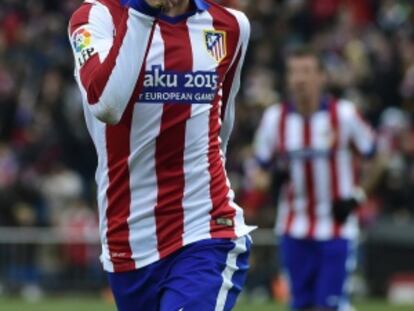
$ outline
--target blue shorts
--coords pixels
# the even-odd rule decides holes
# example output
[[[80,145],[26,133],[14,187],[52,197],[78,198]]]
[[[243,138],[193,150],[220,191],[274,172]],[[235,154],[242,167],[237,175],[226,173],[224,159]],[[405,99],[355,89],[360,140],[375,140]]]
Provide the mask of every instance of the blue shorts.
[[[346,294],[346,280],[353,267],[353,243],[345,239],[337,239],[326,241],[318,241],[302,239],[295,239],[284,235],[281,239],[280,249],[283,263],[289,278],[292,299],[291,304],[293,310],[309,309],[316,308],[334,310],[339,310],[341,306],[348,304]]]
[[[146,267],[129,272],[109,273],[109,280],[116,302],[119,311],[176,311],[180,310],[191,311],[203,311],[230,310],[234,307],[237,297],[241,291],[244,284],[249,266],[248,261],[251,244],[250,237],[246,236],[235,240],[223,239],[213,239],[200,241],[187,246],[167,257]]]

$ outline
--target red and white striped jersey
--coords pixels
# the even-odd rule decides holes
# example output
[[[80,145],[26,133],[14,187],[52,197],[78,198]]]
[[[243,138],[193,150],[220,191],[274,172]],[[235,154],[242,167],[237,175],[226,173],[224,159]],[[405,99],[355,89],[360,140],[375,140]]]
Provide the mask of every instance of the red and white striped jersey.
[[[276,232],[281,235],[285,234],[295,238],[302,238],[320,240],[326,240],[338,237],[351,239],[356,237],[358,233],[358,223],[356,215],[351,215],[346,223],[342,225],[337,224],[332,217],[332,201],[338,198],[348,198],[352,197],[357,181],[354,163],[354,154],[355,148],[360,154],[368,156],[375,152],[375,137],[371,129],[362,119],[357,112],[353,104],[345,100],[337,100],[325,98],[322,102],[319,110],[309,118],[305,118],[295,111],[293,107],[288,104],[270,106],[265,112],[262,121],[255,138],[255,153],[259,163],[266,164],[278,159],[287,163],[290,179],[283,188],[281,193],[276,224]]]
[[[219,6],[212,1],[194,0],[195,11],[177,18],[155,15],[121,6],[118,0],[88,0],[72,16],[69,28],[76,64],[75,75],[83,96],[86,121],[98,154],[97,182],[101,240],[103,248],[101,258],[105,270],[120,272],[143,267],[169,255],[186,245],[203,239],[216,238],[235,238],[248,234],[253,228],[245,225],[242,209],[233,202],[234,195],[225,171],[225,150],[233,124],[236,95],[239,89],[241,69],[249,40],[250,26],[245,14]]]

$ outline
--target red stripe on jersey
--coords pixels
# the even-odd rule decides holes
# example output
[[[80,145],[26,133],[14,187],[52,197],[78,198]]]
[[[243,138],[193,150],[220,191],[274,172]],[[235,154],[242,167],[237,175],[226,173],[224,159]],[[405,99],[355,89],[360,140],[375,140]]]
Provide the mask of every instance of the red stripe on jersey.
[[[163,108],[160,133],[156,141],[156,170],[158,189],[157,204],[155,209],[156,227],[158,245],[158,249],[161,258],[166,256],[183,245],[184,221],[183,200],[185,183],[184,168],[184,157],[186,126],[186,122],[191,116],[191,105],[183,104],[170,104],[166,103]],[[191,72],[193,69],[193,63],[192,48],[188,28],[186,22],[173,25],[164,22],[160,22],[159,24],[165,49],[165,69],[180,72]]]
[[[130,153],[130,138],[134,105],[142,88],[145,74],[145,65],[155,28],[154,23],[151,33],[148,46],[144,58],[143,65],[132,95],[125,112],[119,124],[112,126],[107,124],[106,131],[106,139],[108,163],[108,171],[109,185],[107,191],[108,204],[106,212],[107,223],[108,229],[106,234],[112,263],[113,263],[115,272],[129,271],[135,269],[135,263],[132,257],[132,251],[129,242],[129,229],[128,220],[130,213],[131,199],[129,163],[128,161]]]
[[[95,54],[84,64],[80,70],[79,75],[80,73],[80,79],[82,84],[85,88],[87,91],[87,86],[92,84],[92,79],[96,78],[94,77],[93,73],[101,64],[100,59],[98,54]],[[88,97],[88,103],[90,102]],[[89,93],[87,93],[88,95],[89,97]]]
[[[221,110],[221,120],[224,120],[227,107],[229,98],[233,84],[234,78],[241,59],[242,50],[240,48],[240,50],[233,64],[226,75],[226,77],[223,83],[223,95],[222,100],[223,104]]]
[[[218,218],[228,219],[233,221],[235,216],[235,210],[230,205],[230,200],[228,196],[230,190],[227,184],[227,178],[224,165],[221,156],[219,135],[221,126],[220,121],[220,106],[220,99],[214,101],[213,106],[210,111],[209,128],[209,144],[208,155],[210,179],[210,195],[212,202],[212,209],[210,212],[211,217],[210,226],[210,232],[213,237],[225,237],[221,234],[228,232],[229,236],[225,236],[227,237],[235,238],[234,227],[222,228],[224,227],[216,222]]]
[[[278,131],[278,138],[277,151],[281,157],[284,157],[286,152],[286,126],[287,122],[288,108],[287,104],[283,104],[281,107],[280,117],[277,129]],[[291,182],[288,186],[287,191],[287,195],[288,213],[285,225],[284,232],[286,235],[290,232],[294,219],[295,215],[294,206],[294,184]]]
[[[337,155],[340,133],[339,122],[338,118],[337,103],[336,101],[331,101],[329,105],[329,112],[332,131],[333,137],[333,141],[331,149],[330,161],[329,161],[331,181],[331,201],[333,202],[339,198],[339,183],[337,167]],[[339,237],[340,233],[341,225],[334,221],[333,227],[333,231],[334,237]]]
[[[116,60],[119,54],[119,52],[127,32],[127,24],[129,16],[127,10],[110,10],[115,25],[117,25],[115,33],[116,33],[112,47],[108,55],[102,64],[100,63],[99,56],[96,54],[91,58],[87,62],[80,70],[80,75],[82,83],[87,93],[88,103],[92,105],[98,103],[108,81],[116,64]],[[115,21],[119,21],[118,25]],[[121,16],[114,16],[119,15]]]
[[[307,210],[309,222],[309,227],[307,236],[312,239],[314,236],[316,221],[315,202],[316,204],[315,193],[315,187],[313,178],[314,172],[312,164],[312,159],[308,157],[305,161],[305,181],[307,192],[307,196],[308,200],[307,205]],[[312,140],[311,119],[304,119],[304,146],[306,150],[311,150],[312,144]]]
[[[130,210],[131,196],[129,182],[130,178],[128,162],[128,158],[130,154],[130,135],[133,111],[133,105],[128,105],[121,122],[115,126],[106,126],[106,139],[108,163],[108,171],[109,185],[107,191],[108,206],[106,210],[107,226],[107,237],[111,260],[114,266],[114,272],[133,270],[135,266],[132,256],[132,252],[129,243],[129,233],[128,218],[130,214]]]
[[[280,117],[278,129],[278,153],[282,155],[286,154],[286,126],[288,110],[288,106],[284,103],[281,108],[281,112]]]
[[[69,32],[71,36],[74,32],[76,30],[82,26],[88,24],[90,11],[92,7],[92,4],[88,3],[83,3],[73,14],[70,19],[69,24]]]
[[[222,110],[226,107],[221,107],[223,99],[217,94],[210,111],[209,130],[209,146],[208,155],[210,179],[210,194],[212,202],[210,229],[210,233],[213,238],[222,237],[235,238],[234,224],[234,220],[236,213],[235,209],[231,206],[229,195],[230,189],[227,183],[227,177],[221,153],[220,138],[219,136],[221,127],[220,117],[223,116]],[[213,25],[216,30],[226,32],[226,47],[227,55],[220,63],[217,68],[220,83],[232,83],[233,80],[230,75],[231,65],[238,47],[240,36],[240,29],[237,19],[230,13],[226,10],[215,5],[211,5],[208,11],[213,18]],[[229,227],[225,227],[216,222],[220,218],[233,221],[233,226]],[[232,80],[227,82],[226,74],[229,74],[228,79]]]
[[[119,25],[123,17],[123,12],[126,10],[124,6],[122,6],[119,0],[97,0],[109,8],[110,11],[112,16],[113,21],[115,25]]]
[[[229,12],[227,10],[216,5],[211,5],[208,11],[213,19],[213,26],[215,30],[220,31],[224,31],[226,34],[225,38],[226,38],[225,42],[226,46],[223,52],[227,50],[227,55],[220,63],[216,71],[220,74],[221,82],[227,74],[229,74],[231,68],[230,67],[232,62],[235,63],[235,56],[237,57],[236,53],[239,47],[239,51],[242,48],[239,45],[240,35],[240,29],[239,24],[235,16],[234,16]]]

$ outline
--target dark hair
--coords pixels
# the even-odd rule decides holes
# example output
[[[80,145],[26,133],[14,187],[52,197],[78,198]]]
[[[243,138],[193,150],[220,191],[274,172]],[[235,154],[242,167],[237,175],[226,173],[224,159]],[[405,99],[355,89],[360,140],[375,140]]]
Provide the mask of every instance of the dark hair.
[[[297,58],[310,57],[315,58],[317,62],[320,70],[323,71],[325,70],[325,65],[323,60],[321,54],[314,49],[308,46],[301,46],[290,50],[287,55],[286,60],[288,60],[292,58]]]

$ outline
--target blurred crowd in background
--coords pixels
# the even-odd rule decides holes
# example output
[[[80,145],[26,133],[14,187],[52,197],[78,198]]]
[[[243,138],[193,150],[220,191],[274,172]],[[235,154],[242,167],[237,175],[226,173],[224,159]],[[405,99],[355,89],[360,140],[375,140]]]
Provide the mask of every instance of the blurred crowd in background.
[[[230,145],[227,163],[233,186],[236,191],[238,203],[244,207],[250,222],[270,228],[274,221],[276,191],[267,196],[252,189],[250,175],[252,164],[251,143],[264,109],[284,98],[284,59],[289,50],[305,43],[320,51],[329,77],[329,92],[353,100],[367,119],[378,130],[379,150],[389,156],[388,166],[377,191],[361,212],[361,218],[365,226],[373,225],[379,219],[409,221],[414,215],[414,95],[414,6],[410,0],[227,0],[225,4],[237,6],[250,17],[252,28],[251,43],[243,76],[241,92],[237,104],[237,119]],[[73,78],[73,60],[67,36],[67,21],[82,0],[0,0],[0,226],[75,228],[73,234],[97,228],[94,176],[96,155],[84,124],[80,94]],[[78,265],[88,262],[88,254],[84,254]],[[79,256],[73,256],[74,261],[79,261]]]

